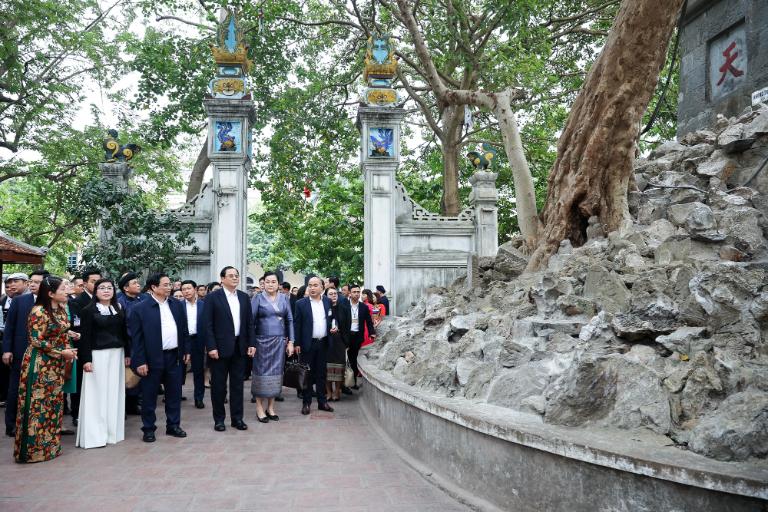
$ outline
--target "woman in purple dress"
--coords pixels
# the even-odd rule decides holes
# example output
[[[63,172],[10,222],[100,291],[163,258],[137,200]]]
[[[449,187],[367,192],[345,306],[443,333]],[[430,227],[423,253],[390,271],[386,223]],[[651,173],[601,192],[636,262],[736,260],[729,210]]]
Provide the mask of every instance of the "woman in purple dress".
[[[256,353],[254,357],[252,376],[252,395],[256,400],[257,417],[260,422],[278,421],[279,417],[275,413],[274,407],[275,397],[281,393],[285,353],[292,354],[294,337],[293,318],[289,301],[285,295],[278,292],[279,281],[275,272],[269,272],[264,275],[264,291],[255,297],[253,305],[254,325],[257,341]],[[266,411],[263,402],[264,398],[268,399]]]

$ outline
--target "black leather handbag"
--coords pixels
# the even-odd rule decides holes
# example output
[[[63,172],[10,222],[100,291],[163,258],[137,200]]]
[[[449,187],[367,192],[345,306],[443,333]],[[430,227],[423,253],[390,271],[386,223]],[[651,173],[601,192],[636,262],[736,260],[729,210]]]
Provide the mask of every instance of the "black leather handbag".
[[[300,362],[297,356],[292,357],[287,359],[285,365],[283,381],[284,386],[300,391],[311,388],[310,375],[310,369],[308,364]]]

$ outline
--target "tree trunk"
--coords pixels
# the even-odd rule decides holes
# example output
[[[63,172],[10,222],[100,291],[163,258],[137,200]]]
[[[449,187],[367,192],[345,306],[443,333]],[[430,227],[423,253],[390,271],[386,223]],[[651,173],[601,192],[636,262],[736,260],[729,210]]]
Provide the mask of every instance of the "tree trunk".
[[[456,216],[460,213],[461,205],[459,194],[459,164],[460,166],[459,146],[463,121],[463,106],[450,106],[445,108],[442,115],[443,123],[443,128],[441,140],[441,148],[444,166],[443,173],[443,190],[440,204],[441,208],[441,214],[445,216]]]
[[[210,164],[210,161],[207,154],[207,139],[203,144],[200,151],[191,173],[186,198],[187,203],[200,192],[205,172]]]
[[[533,249],[537,242],[540,224],[537,214],[535,191],[533,181],[524,151],[516,117],[511,107],[510,90],[497,94],[494,112],[499,124],[506,153],[511,166],[515,190],[516,208],[518,225],[526,243],[527,248]]]
[[[628,218],[627,192],[641,120],[655,89],[660,71],[665,61],[667,47],[683,0],[623,0],[602,52],[591,68],[581,91],[575,101],[558,144],[558,156],[549,177],[547,199],[543,214],[544,228],[537,248],[529,264],[529,269],[541,268],[558,248],[561,241],[568,238],[576,247],[586,241],[587,219],[597,215],[607,232],[617,229],[621,221]]]

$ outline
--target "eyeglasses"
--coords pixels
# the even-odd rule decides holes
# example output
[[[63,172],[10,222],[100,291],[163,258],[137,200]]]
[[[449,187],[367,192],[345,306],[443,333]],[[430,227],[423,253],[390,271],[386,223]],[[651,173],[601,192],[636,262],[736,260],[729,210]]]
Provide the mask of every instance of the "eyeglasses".
[[[102,286],[104,285],[97,287],[97,290],[102,291],[113,291],[114,289],[114,287],[110,286]]]

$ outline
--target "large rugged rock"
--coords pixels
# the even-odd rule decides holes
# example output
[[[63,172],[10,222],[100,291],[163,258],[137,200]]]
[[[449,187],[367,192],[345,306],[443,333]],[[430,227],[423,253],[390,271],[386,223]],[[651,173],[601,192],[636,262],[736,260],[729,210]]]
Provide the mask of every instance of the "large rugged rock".
[[[750,389],[731,396],[724,400],[713,414],[703,419],[692,431],[690,443],[693,450],[716,459],[729,461],[731,460],[742,461],[752,457],[765,458],[768,454],[768,393],[758,390]]]
[[[587,243],[577,248],[566,240],[541,272],[525,273],[528,259],[520,250],[519,236],[501,246],[496,257],[479,260],[478,284],[429,289],[406,318],[390,318],[381,326],[378,341],[366,352],[373,363],[407,383],[440,394],[489,403],[540,416],[544,422],[574,427],[644,428],[669,437],[675,444],[724,461],[768,457],[768,245],[766,241],[768,176],[755,178],[756,189],[743,186],[762,162],[768,142],[768,108],[763,108],[734,120],[721,120],[722,125],[712,132],[702,131],[662,145],[635,165],[636,190],[629,194],[631,219],[609,234],[595,217],[586,227]]]

